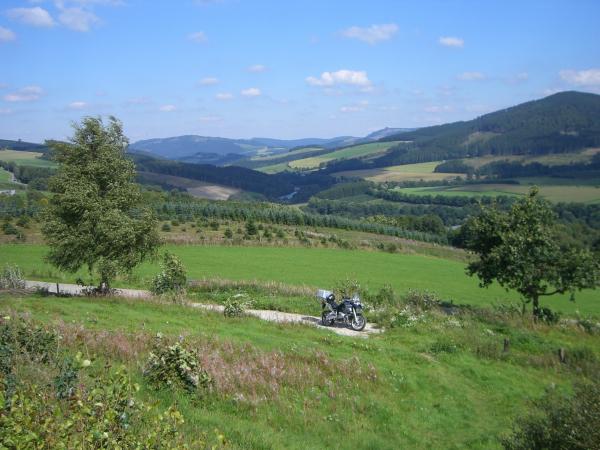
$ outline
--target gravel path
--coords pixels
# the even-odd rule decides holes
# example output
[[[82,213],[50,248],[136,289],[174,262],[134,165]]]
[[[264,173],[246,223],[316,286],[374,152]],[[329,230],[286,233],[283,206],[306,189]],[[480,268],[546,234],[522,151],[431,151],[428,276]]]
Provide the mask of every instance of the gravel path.
[[[246,310],[247,314],[257,317],[263,320],[281,323],[298,323],[305,324],[332,331],[340,335],[367,338],[369,334],[378,333],[382,330],[373,327],[369,322],[361,333],[339,325],[330,327],[321,325],[320,318],[301,314],[289,313],[270,310],[252,310]],[[83,295],[84,287],[74,284],[55,283],[36,281],[25,281],[26,288],[31,289],[46,289],[51,293],[59,293],[77,296]],[[140,299],[152,297],[150,292],[145,290],[125,289],[117,289],[114,295],[129,298],[136,298]],[[223,312],[224,307],[221,305],[197,303],[190,303],[191,307],[219,312]]]

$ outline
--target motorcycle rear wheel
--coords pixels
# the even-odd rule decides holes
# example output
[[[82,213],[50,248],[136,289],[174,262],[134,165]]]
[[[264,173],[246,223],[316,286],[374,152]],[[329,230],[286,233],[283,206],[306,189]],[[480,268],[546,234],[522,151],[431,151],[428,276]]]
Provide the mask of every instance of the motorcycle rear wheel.
[[[334,320],[328,319],[327,318],[328,313],[327,312],[323,312],[322,314],[321,323],[323,326],[331,326],[334,324]]]
[[[357,331],[361,331],[365,328],[366,324],[366,318],[362,315],[357,315],[355,320],[353,317],[350,323],[352,330]]]

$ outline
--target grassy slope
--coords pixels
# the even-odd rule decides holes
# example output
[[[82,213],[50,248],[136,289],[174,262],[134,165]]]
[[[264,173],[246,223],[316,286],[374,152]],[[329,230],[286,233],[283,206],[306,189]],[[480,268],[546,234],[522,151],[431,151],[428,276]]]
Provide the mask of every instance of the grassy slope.
[[[394,181],[442,180],[455,178],[457,176],[464,176],[464,174],[442,173],[434,173],[435,167],[444,161],[410,164],[386,167],[382,168],[346,171],[337,173],[334,175],[342,176],[363,178],[368,180],[377,182]]]
[[[39,159],[42,153],[36,152],[19,151],[9,150],[0,150],[0,160],[8,162],[14,162],[18,165],[34,166],[39,167],[54,167],[57,165],[55,163],[47,160]]]
[[[421,194],[456,196],[479,196],[484,195],[488,196],[509,195],[524,195],[530,190],[530,184],[512,185],[514,184],[474,184],[455,187],[434,187],[404,188],[400,190],[403,192]],[[586,186],[558,184],[560,185],[542,184],[540,188],[540,193],[542,197],[554,202],[600,203],[600,187],[591,185]]]
[[[11,176],[9,172],[4,169],[0,167],[0,182],[8,182],[11,180]]]
[[[146,353],[125,361],[142,385],[141,394],[160,402],[164,408],[175,400],[186,419],[184,432],[190,435],[218,428],[227,436],[233,448],[369,448],[386,449],[409,448],[499,448],[498,437],[508,431],[513,420],[528,408],[528,399],[541,396],[545,387],[554,383],[565,389],[577,376],[556,362],[555,347],[587,347],[598,353],[598,338],[575,330],[533,326],[517,327],[513,324],[485,323],[460,317],[452,322],[442,316],[432,316],[414,328],[393,330],[365,341],[342,337],[303,326],[277,325],[250,318],[225,320],[222,316],[175,305],[152,304],[136,301],[26,297],[16,298],[0,295],[0,308],[4,314],[10,308],[29,313],[37,320],[62,322],[102,332],[100,342],[111,342],[110,332],[116,330],[138,334],[130,342],[119,336],[116,347],[102,347],[102,343],[94,343],[92,352],[85,344],[78,344],[86,357],[93,357],[100,350],[100,356],[117,363],[128,347],[139,348],[140,333],[154,334],[160,332],[173,336],[187,335],[212,351],[210,358],[219,358],[219,354],[232,355],[222,366],[211,366],[212,371],[248,373],[239,386],[194,402],[179,393],[149,391],[140,375]],[[507,358],[476,356],[474,342],[501,342],[506,335],[512,339],[511,353]],[[261,387],[270,378],[276,388],[254,402],[233,400],[238,392],[251,393],[255,386]],[[299,385],[285,386],[273,378],[273,370],[286,380],[292,370],[301,370],[305,381]],[[441,340],[458,343],[459,347],[455,353],[431,353],[431,345]],[[83,338],[87,332],[77,327],[77,334]],[[334,375],[319,375],[324,370],[332,370]],[[254,360],[260,361],[258,367],[251,365]]]
[[[358,279],[363,285],[373,289],[389,284],[399,292],[404,292],[410,288],[425,289],[438,292],[445,300],[478,305],[488,305],[498,301],[518,301],[518,296],[495,285],[485,290],[478,287],[477,280],[466,276],[464,263],[427,256],[327,249],[251,247],[190,246],[166,246],[168,250],[180,256],[188,270],[190,279],[219,278],[238,280],[248,280],[277,281],[288,284],[327,288],[331,287],[338,281],[348,277]],[[29,278],[55,281],[72,282],[79,276],[86,277],[84,270],[76,275],[61,274],[42,260],[46,250],[42,245],[2,245],[0,249],[0,265],[8,262],[18,264]],[[569,302],[567,296],[544,299],[544,303],[559,311],[571,313],[577,310],[584,314],[600,315],[600,304],[597,300],[598,292],[585,291],[578,294],[576,303]],[[134,276],[127,282],[121,281],[121,285],[146,286],[151,277],[158,272],[157,264],[146,263],[134,272]]]
[[[300,168],[305,169],[316,168],[322,163],[340,159],[347,159],[373,155],[384,152],[392,146],[396,144],[396,142],[387,142],[383,143],[370,143],[346,148],[322,155],[314,157],[306,158],[289,162],[288,165],[293,168]]]

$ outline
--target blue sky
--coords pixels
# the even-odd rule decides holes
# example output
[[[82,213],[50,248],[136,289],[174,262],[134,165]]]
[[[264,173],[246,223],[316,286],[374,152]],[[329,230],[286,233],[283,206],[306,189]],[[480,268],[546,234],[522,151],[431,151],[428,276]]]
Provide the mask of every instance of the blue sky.
[[[40,141],[47,138],[64,138],[70,134],[70,123],[86,115],[114,115],[122,120],[131,140],[187,134],[230,137],[265,137],[288,138],[363,135],[384,127],[416,127],[466,119],[562,90],[576,90],[600,93],[600,1],[402,1],[132,0],[0,0],[0,138]]]

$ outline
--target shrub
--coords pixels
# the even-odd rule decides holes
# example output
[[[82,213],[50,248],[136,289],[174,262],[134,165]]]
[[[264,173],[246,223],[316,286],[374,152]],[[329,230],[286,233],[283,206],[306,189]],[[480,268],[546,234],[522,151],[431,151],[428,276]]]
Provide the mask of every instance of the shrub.
[[[170,224],[168,223],[164,223],[161,228],[162,231],[165,232],[170,232],[172,229]]]
[[[180,224],[181,223],[177,220],[172,220],[171,223],[171,225],[175,227],[175,226],[179,226]]]
[[[178,257],[168,252],[167,251],[164,255],[160,273],[156,275],[152,281],[151,291],[157,295],[161,295],[170,293],[183,294],[187,285],[187,277],[185,268]]]
[[[22,273],[19,267],[15,265],[6,264],[0,273],[0,289],[25,289],[25,281]]]
[[[247,295],[243,294],[236,294],[236,295],[229,297],[224,304],[224,315],[227,317],[239,317],[243,315],[245,310],[250,307],[252,302],[249,300]]]
[[[378,307],[390,305],[395,305],[396,303],[395,294],[392,287],[389,285],[385,285],[381,288],[380,288],[376,295],[371,297],[371,302],[373,306]]]
[[[35,385],[20,385],[13,396],[10,408],[0,413],[0,440],[6,448],[158,448],[179,449],[188,448],[179,429],[184,420],[180,412],[173,407],[160,414],[153,413],[154,408],[135,399],[134,395],[138,389],[137,385],[132,384],[124,368],[113,372],[107,367],[102,374],[96,377],[92,385],[75,390],[69,402],[53,399],[51,390]],[[202,435],[202,441],[194,442],[194,448],[204,448],[206,444]]]
[[[224,232],[224,237],[227,239],[232,239],[233,237],[233,233],[231,229],[229,228],[227,228]]]
[[[535,315],[537,319],[548,324],[555,324],[559,322],[560,318],[560,313],[554,312],[549,308],[543,307],[536,310]]]
[[[540,400],[533,402],[534,410],[526,416],[519,419],[514,426],[512,435],[503,439],[502,443],[505,449],[511,450],[546,449],[569,449],[578,450],[597,449],[600,442],[600,383],[597,381],[592,383],[577,384],[574,389],[574,393],[571,397],[558,393],[555,389],[548,391]]]
[[[186,348],[179,342],[172,344],[165,342],[161,335],[158,335],[154,347],[147,360],[144,371],[144,375],[152,386],[157,389],[164,388],[183,388],[190,392],[194,392],[199,388],[209,388],[211,384],[211,379],[207,372],[202,370],[195,354]]]
[[[11,223],[10,222],[6,222],[2,225],[2,229],[5,235],[17,235],[19,232],[15,226]]]
[[[209,225],[211,229],[215,231],[219,230],[219,223],[216,221],[211,221]]]
[[[420,310],[425,311],[429,310],[441,304],[441,300],[437,294],[433,292],[409,289],[407,293],[404,298],[404,300],[407,304]]]
[[[340,298],[350,298],[356,295],[361,295],[361,287],[360,283],[356,280],[348,278],[344,279],[346,280],[341,280],[337,282],[334,288],[334,292],[338,293]]]
[[[252,221],[250,221],[246,223],[246,234],[252,236],[257,234],[258,232],[258,230],[256,224]]]

